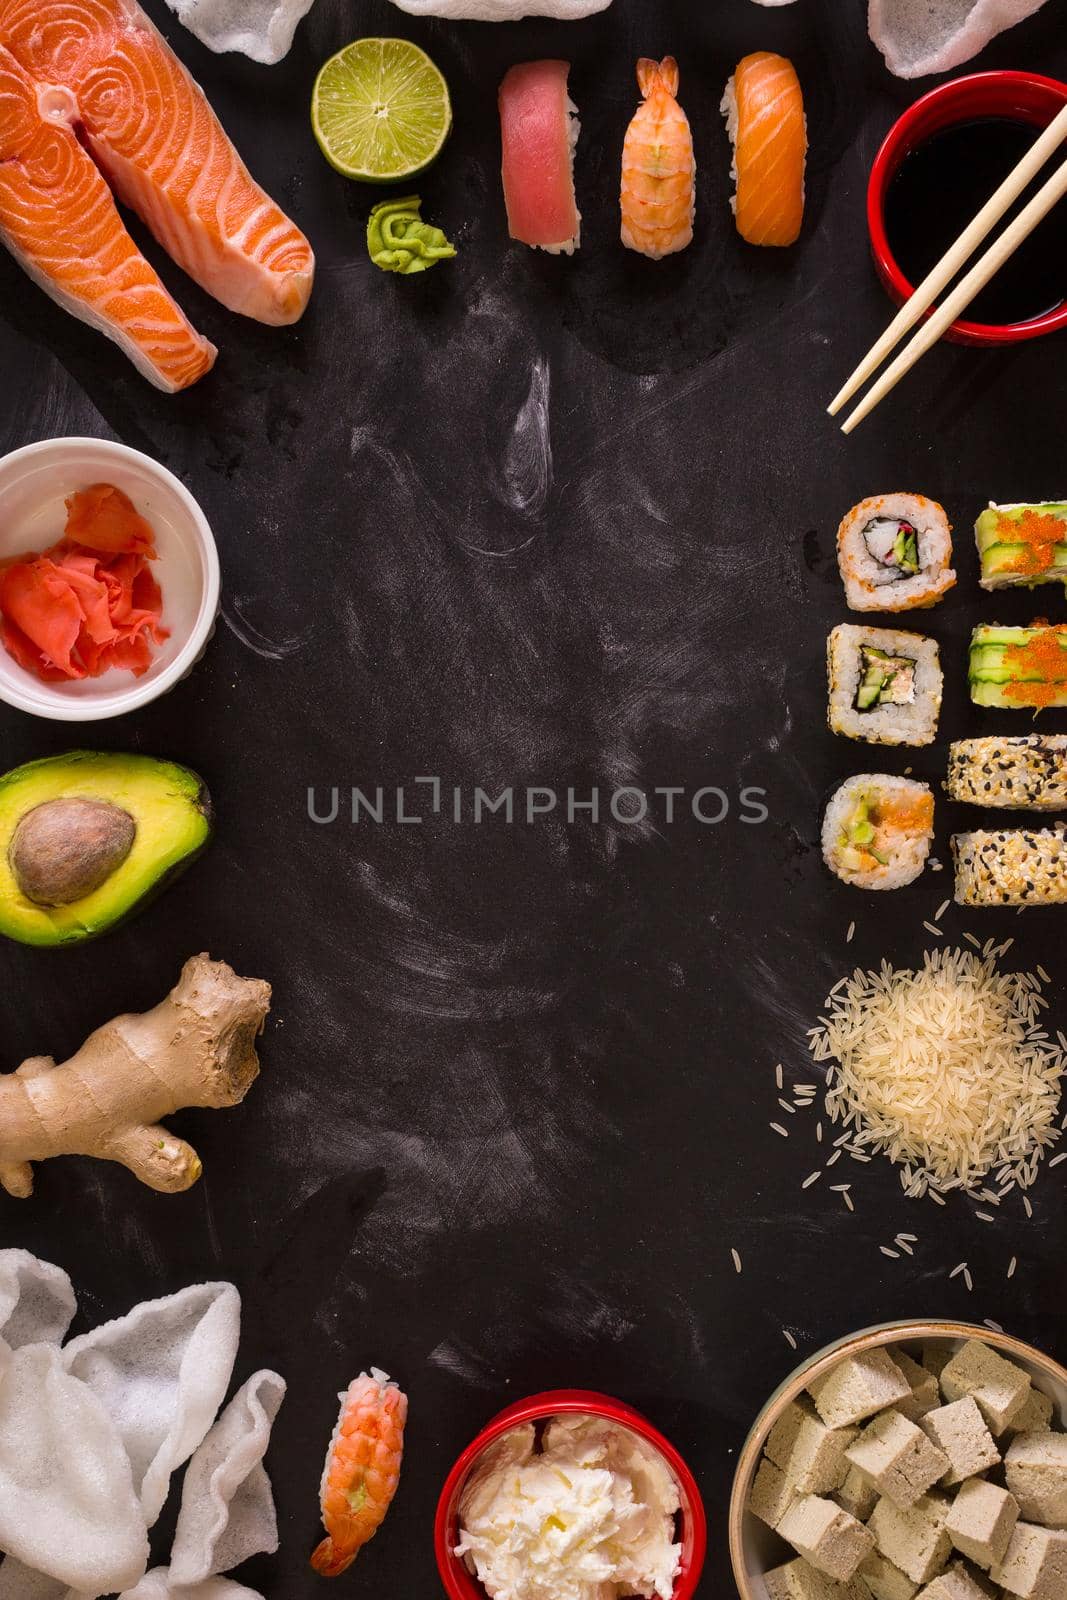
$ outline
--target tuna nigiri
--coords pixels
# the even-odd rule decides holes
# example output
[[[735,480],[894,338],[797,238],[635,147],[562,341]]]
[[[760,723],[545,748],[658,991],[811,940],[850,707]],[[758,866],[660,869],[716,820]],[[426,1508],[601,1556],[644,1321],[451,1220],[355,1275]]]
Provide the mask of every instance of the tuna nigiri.
[[[686,248],[692,240],[695,214],[695,161],[692,135],[686,115],[677,102],[679,71],[677,62],[670,56],[659,63],[643,57],[638,63],[637,76],[643,100],[628,129],[624,146],[621,195],[622,241],[626,247],[657,260]]]
[[[574,157],[579,131],[577,110],[568,94],[569,63],[553,59],[516,65],[504,77],[499,94],[503,153],[502,174],[510,237],[531,246],[555,253],[572,253],[580,244],[580,214],[577,208],[574,180]]]
[[[721,106],[734,150],[733,175],[738,183],[733,207],[738,231],[749,244],[789,247],[798,239],[803,219],[807,135],[802,93],[794,67],[786,58],[764,51],[745,56],[728,82]]]

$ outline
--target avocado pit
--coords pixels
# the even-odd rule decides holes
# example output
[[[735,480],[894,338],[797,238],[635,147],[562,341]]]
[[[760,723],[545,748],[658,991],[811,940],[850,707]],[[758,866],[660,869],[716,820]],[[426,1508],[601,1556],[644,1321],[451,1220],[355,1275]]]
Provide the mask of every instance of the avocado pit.
[[[133,816],[121,807],[107,802],[74,798],[60,798],[37,805],[22,817],[12,836],[8,854],[11,871],[23,896],[42,908],[69,905],[83,899],[102,886],[130,855],[138,828]]]

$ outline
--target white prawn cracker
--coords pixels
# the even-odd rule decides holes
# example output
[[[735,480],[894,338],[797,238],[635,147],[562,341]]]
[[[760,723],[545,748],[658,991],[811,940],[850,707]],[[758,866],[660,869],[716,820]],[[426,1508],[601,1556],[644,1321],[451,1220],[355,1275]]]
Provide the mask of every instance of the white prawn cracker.
[[[149,1556],[146,1525],[123,1442],[105,1406],[89,1388],[64,1369],[62,1352],[55,1345],[37,1344],[14,1352],[0,1351],[0,1548],[28,1567],[89,1596],[113,1593],[139,1581]]]
[[[208,1432],[228,1388],[237,1350],[240,1326],[240,1297],[231,1283],[196,1284],[174,1295],[141,1304],[124,1317],[105,1324],[65,1346],[63,1355],[68,1371],[88,1385],[113,1420],[127,1452],[147,1525],[153,1526],[165,1502],[172,1472],[189,1458]]]
[[[123,1593],[118,1600],[264,1600],[260,1593],[227,1578],[214,1576],[190,1587],[178,1586],[174,1581],[170,1571],[165,1568],[153,1568],[135,1587]]]
[[[0,1600],[91,1600],[83,1593],[79,1594],[61,1581],[41,1572],[32,1570],[24,1565],[13,1556],[8,1555],[0,1566]]]
[[[0,1250],[0,1340],[13,1350],[32,1343],[60,1344],[76,1312],[76,1300],[69,1276],[59,1268],[21,1249]]]
[[[167,4],[194,36],[215,53],[239,52],[262,64],[273,65],[282,60],[290,50],[297,26],[310,9],[314,0],[167,0]]]
[[[916,78],[949,70],[971,59],[1001,32],[1034,15],[1045,0],[869,0],[869,29],[871,38],[882,53],[891,72],[901,78]]]
[[[184,1479],[182,1498],[171,1557],[170,1578],[175,1585],[190,1586],[236,1567],[255,1554],[276,1552],[279,1543],[275,1508],[270,1482],[262,1463],[276,1417],[286,1391],[286,1383],[277,1373],[265,1370],[256,1373],[234,1397],[190,1460]]]

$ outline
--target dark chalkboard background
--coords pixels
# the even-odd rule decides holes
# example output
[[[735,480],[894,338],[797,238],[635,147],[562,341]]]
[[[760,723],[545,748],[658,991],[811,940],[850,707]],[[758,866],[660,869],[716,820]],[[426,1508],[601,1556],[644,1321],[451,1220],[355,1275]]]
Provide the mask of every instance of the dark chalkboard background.
[[[818,1165],[811,1111],[787,1144],[772,1134],[775,1063],[812,1082],[803,1039],[830,984],[855,960],[913,963],[931,941],[921,925],[952,890],[947,870],[893,896],[863,898],[826,875],[815,842],[828,786],[864,767],[942,776],[945,744],[910,756],[836,742],[824,729],[823,640],[845,613],[832,550],[836,520],[862,494],[913,487],[943,500],[957,524],[960,586],[928,620],[947,657],[944,737],[1019,726],[966,703],[964,641],[977,618],[1025,619],[1030,601],[980,596],[969,526],[982,502],[1064,495],[1065,346],[1045,341],[1000,354],[941,347],[850,442],[823,416],[823,405],[887,317],[865,248],[863,185],[880,137],[921,87],[890,80],[866,36],[861,0],[807,0],[781,11],[732,0],[624,0],[585,24],[421,25],[387,4],[320,0],[279,68],[208,54],[153,0],[148,6],[203,84],[253,169],[312,236],[320,266],[310,313],[291,331],[241,323],[163,263],[164,276],[222,353],[216,373],[192,393],[167,399],[0,260],[1,448],[67,432],[116,437],[161,459],[192,487],[214,525],[224,566],[224,615],[204,663],[172,695],[139,715],[83,732],[1,711],[3,767],[83,742],[171,755],[203,772],[218,802],[219,836],[210,854],[138,920],[97,946],[53,955],[5,944],[0,953],[4,1065],[45,1050],[62,1058],[112,1012],[151,1006],[202,948],[275,986],[260,1079],[243,1108],[173,1118],[204,1156],[204,1181],[183,1198],[150,1195],[121,1170],[79,1159],[47,1164],[31,1202],[3,1201],[0,1236],[66,1266],[81,1293],[81,1326],[199,1278],[232,1277],[245,1299],[238,1379],[269,1363],[290,1382],[271,1452],[283,1550],[242,1573],[271,1600],[319,1593],[305,1560],[318,1535],[317,1484],[339,1387],[372,1361],[396,1374],[413,1399],[405,1479],[388,1524],[343,1584],[350,1593],[415,1596],[438,1592],[430,1538],[435,1494],[460,1447],[502,1405],[544,1385],[596,1385],[641,1407],[676,1441],[701,1478],[712,1526],[705,1594],[731,1592],[723,1526],[733,1460],[755,1411],[802,1351],[887,1316],[991,1317],[1065,1358],[1063,1167],[1043,1177],[1029,1226],[1015,1197],[990,1227],[967,1206],[906,1202],[890,1167],[844,1164],[857,1207],[801,1180]],[[421,193],[461,248],[457,262],[410,281],[373,271],[362,238],[372,193],[335,175],[311,141],[306,108],[317,65],[354,35],[404,33],[429,48],[455,93],[456,133]],[[805,237],[793,252],[755,252],[733,235],[719,94],[739,55],[762,46],[793,56],[805,85],[813,146]],[[565,53],[585,125],[577,172],[587,243],[573,262],[509,245],[497,172],[496,84],[511,62]],[[698,239],[686,256],[656,266],[615,244],[618,161],[638,53],[677,52],[701,164]],[[461,786],[675,786],[767,789],[768,823],[675,824],[460,823],[431,815],[419,774]],[[1016,934],[1018,956],[1051,969],[1054,1018],[1067,1026],[1061,915],[948,912],[945,933]],[[307,816],[308,787],[404,785],[422,824],[316,826]],[[1065,0],[1051,0],[1038,17],[995,44],[983,61],[1067,75]],[[920,1236],[914,1260],[888,1261],[877,1248],[903,1228]],[[967,817],[941,803],[937,855]],[[966,1258],[975,1292],[947,1272]]]

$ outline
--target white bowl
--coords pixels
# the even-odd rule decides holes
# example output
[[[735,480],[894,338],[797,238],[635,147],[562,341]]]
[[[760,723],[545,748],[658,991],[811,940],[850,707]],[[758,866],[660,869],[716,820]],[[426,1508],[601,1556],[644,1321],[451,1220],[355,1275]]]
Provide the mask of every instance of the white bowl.
[[[0,459],[0,560],[53,545],[64,533],[66,496],[93,483],[107,482],[124,491],[154,529],[159,557],[152,570],[163,593],[163,621],[171,636],[154,650],[150,668],[141,678],[114,668],[97,678],[45,684],[17,663],[0,645],[0,700],[33,715],[60,721],[95,721],[126,714],[162,696],[189,672],[199,658],[213,630],[219,606],[220,575],[217,551],[208,522],[194,498],[172,473],[150,457],[120,444],[91,438],[72,437],[49,440],[19,449]]]
[[[1036,1387],[1053,1400],[1056,1426],[1067,1429],[1067,1370],[1046,1354],[1013,1336],[980,1326],[948,1320],[890,1322],[844,1337],[802,1362],[779,1386],[762,1409],[742,1449],[735,1474],[729,1513],[729,1541],[734,1576],[740,1600],[769,1600],[764,1573],[796,1555],[780,1537],[747,1510],[748,1498],[768,1435],[786,1407],[803,1392],[808,1383],[822,1377],[846,1357],[875,1348],[901,1345],[918,1360],[922,1344],[944,1344],[953,1351],[970,1339],[977,1339],[1027,1371]]]

